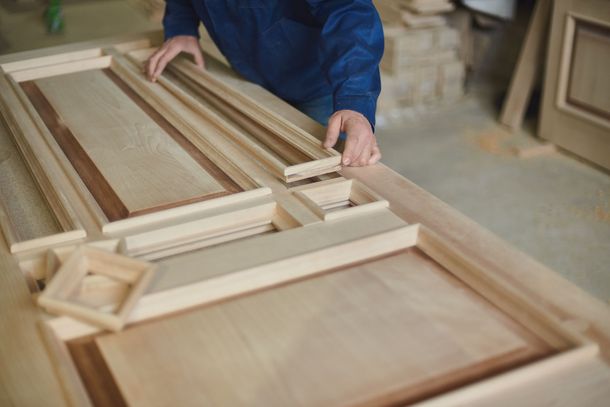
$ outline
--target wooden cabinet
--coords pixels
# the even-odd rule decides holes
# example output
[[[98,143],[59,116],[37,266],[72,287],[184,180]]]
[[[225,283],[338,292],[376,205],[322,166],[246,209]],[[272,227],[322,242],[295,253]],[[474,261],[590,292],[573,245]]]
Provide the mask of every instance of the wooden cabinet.
[[[603,0],[556,0],[554,4],[546,71],[540,133],[542,137],[603,167],[610,168],[610,4]]]
[[[516,396],[524,406],[579,400],[579,405],[605,405],[610,396],[610,313],[606,307],[383,166],[337,171],[338,154],[320,147],[324,129],[259,87],[249,84],[210,59],[208,72],[197,72],[186,59],[174,64],[157,84],[148,83],[137,68],[160,38],[143,35],[133,40],[113,40],[0,57],[1,150],[13,167],[27,168],[9,174],[19,183],[38,186],[17,206],[3,193],[0,220],[6,243],[0,244],[0,327],[11,333],[0,340],[2,390],[7,404],[138,405],[386,405],[420,403],[424,405],[511,405]],[[127,271],[132,259],[110,273],[103,270],[104,258],[135,258],[150,281],[120,332],[110,332],[83,313],[54,315],[36,307],[33,299],[57,291],[56,282],[81,254],[95,257],[95,275],[86,274],[81,262],[77,273],[82,282],[65,287],[61,301],[92,309],[93,315],[121,310],[130,287],[140,274]],[[101,277],[123,277],[120,285]],[[155,274],[151,279],[146,262],[154,264]],[[113,316],[111,330],[123,325]]]

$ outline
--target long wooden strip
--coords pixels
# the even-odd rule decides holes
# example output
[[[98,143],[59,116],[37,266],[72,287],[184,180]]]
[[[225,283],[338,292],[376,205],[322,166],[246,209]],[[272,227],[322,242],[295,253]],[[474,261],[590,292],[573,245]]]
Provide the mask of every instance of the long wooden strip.
[[[249,203],[235,208],[228,208],[222,213],[212,216],[208,212],[206,216],[145,232],[128,236],[124,240],[124,249],[129,256],[140,256],[154,251],[158,251],[207,239],[265,224],[271,224],[276,205],[273,201],[267,200]]]
[[[546,41],[546,33],[548,29],[550,19],[552,0],[538,0],[530,22],[525,40],[522,46],[516,68],[513,74],[506,99],[503,106],[499,121],[512,129],[517,129],[521,126],[530,96],[537,76],[541,69]]]
[[[379,232],[366,236],[357,237],[342,243],[335,243],[325,247],[312,239],[305,245],[312,248],[293,247],[291,253],[276,252],[268,254],[274,261],[230,272],[223,272],[208,278],[198,277],[193,280],[189,277],[179,276],[171,281],[157,281],[151,288],[151,292],[143,296],[129,318],[129,323],[142,321],[247,292],[320,273],[333,268],[398,251],[413,246],[416,242],[419,225],[409,225]],[[66,317],[61,317],[49,322],[61,340],[67,340],[98,332],[95,328]],[[320,232],[314,225],[307,228],[301,228],[260,238],[285,241],[284,233],[300,234],[305,239]],[[393,217],[384,216],[376,219],[383,230],[383,223],[388,222],[395,224]],[[233,247],[242,247],[244,242],[235,242]],[[222,263],[217,266],[225,268],[231,265]],[[208,260],[213,262],[214,256],[209,254]],[[355,222],[347,221],[344,225],[353,225]],[[318,224],[323,230],[328,226]],[[160,271],[167,266],[160,264]],[[354,230],[349,232],[358,235]],[[164,288],[159,288],[160,283]]]
[[[242,188],[238,185],[230,178],[200,150],[173,126],[157,111],[130,87],[110,69],[104,69],[103,72],[137,105],[144,111],[161,127],[166,131],[168,135],[182,147],[205,171],[211,175],[226,189],[227,193],[221,194],[236,193],[242,191]]]
[[[494,277],[489,275],[473,261],[462,254],[448,243],[426,227],[421,227],[418,238],[417,247],[441,264],[457,277],[495,305],[523,325],[527,327],[543,339],[555,349],[563,350],[580,345],[586,345],[591,342],[578,333],[565,329],[559,320],[541,310],[538,306],[516,290],[503,284]]]
[[[44,139],[36,139],[37,136],[42,136],[40,128],[24,103],[19,85],[13,80],[5,75],[0,68],[0,114],[11,134],[26,164],[36,180],[37,184],[55,216],[61,228],[66,231],[77,230],[84,230],[83,226],[74,209],[62,190],[61,181],[63,175],[57,168],[52,166],[50,155]]]
[[[111,62],[111,56],[102,56],[97,58],[88,59],[73,61],[46,66],[32,68],[19,71],[15,71],[11,74],[14,80],[18,82],[24,82],[52,76],[67,74],[86,70],[107,68]]]
[[[161,212],[155,212],[135,217],[129,218],[107,224],[102,229],[104,235],[114,237],[139,232],[164,225],[168,222],[180,222],[181,219],[203,213],[203,212],[225,206],[248,201],[270,195],[272,189],[264,187],[236,194],[228,195],[211,200],[202,201],[178,207],[167,209]]]
[[[170,74],[175,77],[203,102],[199,101],[169,80],[162,76],[157,81],[188,106],[220,129],[224,134],[247,150],[274,175],[287,182],[292,182],[340,170],[339,156],[332,152],[323,151],[324,158],[314,159],[301,148],[278,136],[268,128],[267,121],[256,120],[242,111],[225,99],[212,92],[185,73],[176,71]],[[148,54],[140,50],[129,53],[129,59],[140,66]],[[208,104],[225,116],[221,117],[204,105]],[[228,122],[224,117],[230,119],[238,125],[239,129]],[[320,142],[315,140],[316,149],[321,150]],[[117,64],[122,59],[116,57]]]
[[[55,55],[46,56],[21,60],[0,64],[5,73],[9,73],[52,65],[77,61],[97,58],[103,56],[101,48],[100,47],[87,49],[63,53]]]
[[[476,400],[480,400],[486,397],[490,397],[502,391],[516,390],[518,386],[546,376],[553,372],[557,372],[587,361],[588,360],[594,360],[599,351],[595,344],[589,344],[534,363],[487,379],[479,383],[475,383],[458,389],[453,391],[416,404],[413,406],[422,407],[465,406],[470,405]]]
[[[246,135],[240,135],[241,131],[206,106],[198,102],[191,96],[163,76],[158,78],[158,82],[187,106],[196,112],[225,135],[237,141],[263,162],[266,167],[274,174],[281,176],[286,164],[267,153],[262,147],[253,142]],[[137,58],[129,57],[135,63],[141,66],[141,61]],[[116,59],[117,64],[121,64],[121,59]],[[227,113],[224,109],[222,113]]]
[[[340,156],[336,151],[323,149],[320,142],[312,136],[270,110],[268,110],[245,95],[236,91],[222,82],[218,80],[208,73],[197,69],[195,65],[185,59],[178,58],[169,69],[174,69],[184,74],[225,101],[251,118],[284,140],[302,151],[313,159],[320,159],[334,156],[338,157],[337,164],[340,163]]]

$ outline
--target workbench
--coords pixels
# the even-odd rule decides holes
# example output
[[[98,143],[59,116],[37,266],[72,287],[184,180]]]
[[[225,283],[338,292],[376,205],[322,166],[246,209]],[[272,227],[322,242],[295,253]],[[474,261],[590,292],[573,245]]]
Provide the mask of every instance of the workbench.
[[[175,63],[159,84],[147,84],[134,67],[162,40],[157,32],[0,56],[0,217],[4,239],[0,240],[0,405],[386,405],[417,403],[428,406],[526,405],[606,406],[610,400],[610,308],[382,164],[364,168],[338,168],[337,153],[318,151],[309,137],[324,138],[323,127],[258,86],[239,78],[227,67],[207,57],[206,85],[185,61]],[[86,274],[79,297],[66,308],[55,308],[78,289],[69,281],[70,291],[58,301],[50,295],[71,263],[85,256],[92,265],[99,258],[129,259],[123,276],[134,276],[129,261],[157,268],[148,286],[144,287],[124,325],[117,323],[107,301],[122,301],[126,289]],[[144,115],[132,135],[148,141],[148,116],[177,130],[176,148],[155,139],[144,150],[135,142],[112,150],[118,135],[141,110]],[[275,151],[265,140],[274,131],[293,132],[284,141],[293,147]],[[250,115],[248,120],[218,101],[230,93]],[[84,152],[56,136],[68,127]],[[135,196],[141,182],[149,192],[162,179],[168,190]],[[108,150],[134,158],[132,166],[121,167]],[[92,311],[70,317],[62,311],[86,303]],[[129,98],[105,105],[110,88]],[[45,113],[45,100],[57,111],[59,120]],[[86,145],[88,131],[105,142]],[[208,196],[192,199],[192,191],[205,190]]]

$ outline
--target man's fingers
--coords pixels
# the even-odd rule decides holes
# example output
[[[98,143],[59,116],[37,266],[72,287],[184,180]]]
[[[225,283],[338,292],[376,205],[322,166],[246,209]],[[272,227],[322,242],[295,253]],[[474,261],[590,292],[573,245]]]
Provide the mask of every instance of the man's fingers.
[[[170,47],[162,56],[159,60],[153,75],[153,81],[155,81],[161,74],[165,68],[168,63],[178,55],[181,51],[179,47]]]
[[[195,64],[200,68],[205,70],[205,63],[201,50],[197,47],[193,50],[188,52],[194,57]]]
[[[348,135],[342,157],[342,164],[346,166],[356,162],[356,159],[360,156],[362,147],[362,137],[357,136],[359,135],[352,134],[350,138],[350,132],[347,131]]]
[[[165,53],[165,47],[164,49],[163,47],[158,50],[148,59],[146,69],[146,73],[150,81],[151,80],[153,79],[153,75],[157,66],[158,61],[161,56]]]
[[[379,148],[377,144],[376,143],[372,149],[372,153],[371,156],[367,165],[372,165],[378,162],[381,158],[381,153]]]
[[[367,143],[362,146],[362,148],[361,152],[356,160],[355,160],[353,165],[360,166],[365,166],[367,165],[372,153],[372,147],[370,143]]]
[[[325,140],[323,144],[324,148],[332,148],[336,143],[338,139],[341,130],[342,120],[341,115],[332,115],[329,119]]]

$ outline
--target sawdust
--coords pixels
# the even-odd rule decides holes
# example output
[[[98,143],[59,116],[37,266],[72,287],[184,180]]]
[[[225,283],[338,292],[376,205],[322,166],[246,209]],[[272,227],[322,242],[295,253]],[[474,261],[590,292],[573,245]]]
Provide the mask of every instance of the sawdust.
[[[595,215],[598,220],[605,222],[610,223],[610,210],[607,209],[599,205],[595,207]]]
[[[471,134],[467,135],[468,139],[481,150],[485,152],[496,156],[526,158],[537,157],[554,153],[556,149],[554,145],[549,143],[541,143],[532,139],[517,136],[499,126],[494,126],[481,133]]]
[[[571,210],[571,212],[581,218],[595,221],[610,224],[610,191],[607,193],[601,190],[598,190],[593,209],[592,211],[591,208],[573,207]]]
[[[506,147],[507,136],[501,133],[495,132],[487,132],[475,136],[474,141],[477,146],[482,150],[487,153],[494,155],[501,156],[513,156],[513,150],[507,146]]]

